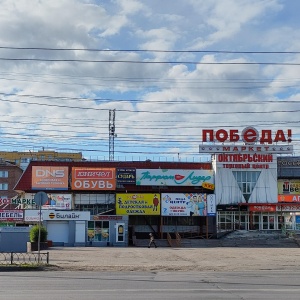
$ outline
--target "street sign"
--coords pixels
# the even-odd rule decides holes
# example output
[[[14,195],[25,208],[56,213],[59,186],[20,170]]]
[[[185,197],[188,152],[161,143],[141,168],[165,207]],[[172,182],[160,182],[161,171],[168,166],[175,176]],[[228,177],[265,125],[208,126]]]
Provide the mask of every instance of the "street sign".
[[[48,196],[47,193],[46,193],[42,191],[38,192],[37,192],[34,197],[34,202],[35,200],[36,205],[41,206],[46,204],[48,200]]]

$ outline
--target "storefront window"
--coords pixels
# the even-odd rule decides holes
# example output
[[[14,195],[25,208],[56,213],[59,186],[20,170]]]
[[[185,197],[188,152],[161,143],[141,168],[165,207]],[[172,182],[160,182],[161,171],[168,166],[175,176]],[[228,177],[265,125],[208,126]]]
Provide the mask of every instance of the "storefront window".
[[[286,213],[285,215],[284,213],[285,219],[284,218],[285,222],[285,228],[288,230],[293,230],[294,228],[294,221],[296,221],[297,216],[294,215],[294,213]],[[299,230],[300,228],[297,228],[297,224],[295,230]]]
[[[252,217],[252,222],[251,226],[252,225],[250,229],[253,230],[259,230],[260,228],[260,218],[259,214],[254,214]]]
[[[218,224],[219,230],[233,230],[234,228],[234,213],[230,212],[219,212],[218,215]]]
[[[109,241],[109,221],[89,221],[88,224],[88,240],[97,242],[98,241]]]

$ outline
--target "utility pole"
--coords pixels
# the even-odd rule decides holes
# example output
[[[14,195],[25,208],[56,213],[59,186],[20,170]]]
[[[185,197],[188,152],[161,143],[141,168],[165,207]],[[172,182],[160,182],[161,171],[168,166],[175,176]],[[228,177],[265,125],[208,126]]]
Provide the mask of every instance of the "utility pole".
[[[116,137],[115,130],[115,109],[111,110],[109,110],[109,161],[114,161],[114,138]]]

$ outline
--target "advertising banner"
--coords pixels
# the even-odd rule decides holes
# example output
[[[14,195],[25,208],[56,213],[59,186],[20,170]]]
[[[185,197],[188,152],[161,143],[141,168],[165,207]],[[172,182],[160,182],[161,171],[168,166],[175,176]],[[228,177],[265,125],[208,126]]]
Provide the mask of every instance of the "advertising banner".
[[[23,210],[0,210],[0,221],[23,221],[24,217],[24,213]]]
[[[48,221],[52,220],[59,221],[69,221],[90,220],[90,212],[88,211],[55,211],[53,210],[45,211],[46,210],[42,211],[43,220],[48,220]]]
[[[124,194],[116,194],[116,214],[119,215],[160,215],[160,194],[136,194],[126,193]]]
[[[72,195],[70,194],[48,194],[49,200],[48,198],[48,202],[44,205],[43,204],[42,209],[47,209],[66,210],[71,210],[72,208]]]
[[[296,215],[298,216],[295,216],[295,220],[296,230],[300,230],[300,215]]]
[[[214,190],[214,179],[213,170],[187,170],[165,169],[137,169],[136,172],[137,179],[136,180],[136,185],[145,186],[202,186],[208,189]]]
[[[42,209],[52,209],[71,210],[72,208],[72,195],[70,194],[49,194],[48,192],[48,200],[46,204],[42,205]],[[11,199],[11,204],[15,205],[19,208],[26,209],[34,209],[38,208],[35,202],[34,198],[35,194],[27,193],[26,193],[21,196],[17,198]]]
[[[134,168],[117,168],[117,183],[120,184],[136,184],[136,169]]]
[[[4,198],[0,198],[0,209],[17,209],[16,206],[17,205],[11,205],[11,199],[6,197],[2,197]]]
[[[287,180],[279,179],[277,180],[278,186],[278,194],[285,194],[296,195],[300,195],[300,180]]]
[[[278,195],[278,200],[279,204],[281,202],[295,202],[300,204],[300,195]]]
[[[200,216],[215,215],[216,213],[215,194],[186,193],[162,193],[161,197],[161,205],[162,207],[161,212],[162,216]]]
[[[57,166],[53,167],[47,166],[33,166],[32,169],[32,189],[35,190],[68,190],[68,167],[61,167]]]
[[[43,212],[41,212],[41,217],[40,214],[40,210],[24,210],[24,221],[27,222],[39,222],[40,220],[43,221]]]
[[[72,170],[72,190],[92,190],[96,191],[103,190],[115,190],[116,188],[115,168],[78,168],[74,167]]]
[[[300,202],[299,204],[297,203],[291,203],[289,204],[278,204],[276,207],[276,211],[289,212],[300,212]]]

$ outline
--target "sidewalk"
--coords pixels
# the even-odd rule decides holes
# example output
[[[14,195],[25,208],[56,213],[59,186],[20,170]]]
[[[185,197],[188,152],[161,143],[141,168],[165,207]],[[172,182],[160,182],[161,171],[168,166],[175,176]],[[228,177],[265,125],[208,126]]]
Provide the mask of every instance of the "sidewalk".
[[[54,247],[49,249],[50,263],[52,269],[65,270],[108,271],[229,271],[262,270],[299,270],[300,266],[300,250],[298,247],[290,248],[282,248],[228,247],[185,248],[157,247],[159,248],[135,247],[126,247],[122,248],[112,247],[97,248],[93,247]]]

